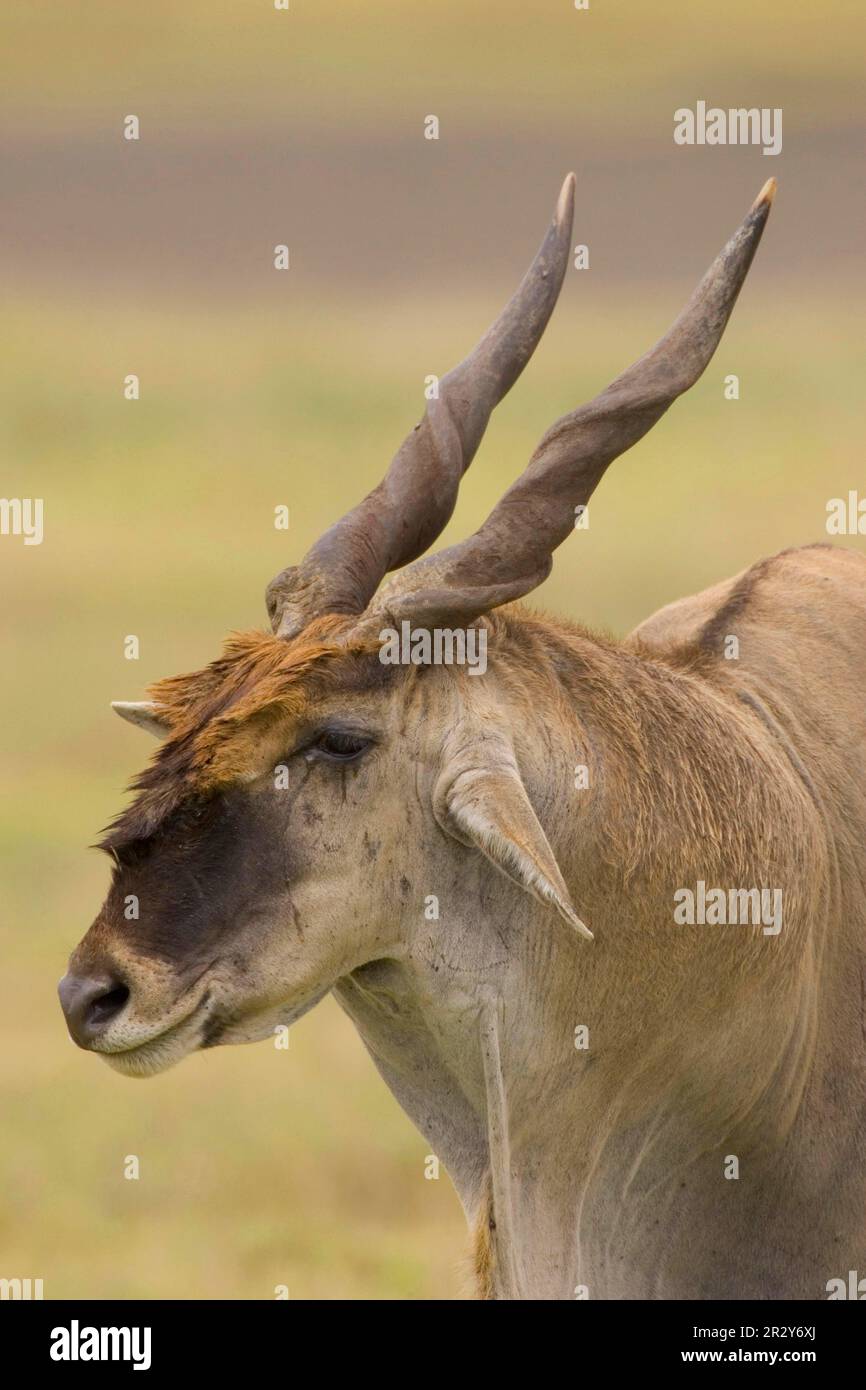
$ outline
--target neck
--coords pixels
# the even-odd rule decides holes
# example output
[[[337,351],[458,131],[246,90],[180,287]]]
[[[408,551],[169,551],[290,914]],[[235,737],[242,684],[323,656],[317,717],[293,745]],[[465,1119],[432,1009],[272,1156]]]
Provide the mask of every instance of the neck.
[[[651,661],[572,629],[511,617],[500,636],[510,648],[503,694],[524,780],[559,860],[579,914],[596,934],[592,945],[575,939],[559,919],[491,871],[455,942],[426,929],[399,961],[376,962],[336,988],[390,1087],[450,1171],[475,1233],[481,1293],[499,1297],[721,1297],[773,1288],[772,1255],[780,1183],[809,1188],[792,1155],[808,1144],[809,1100],[817,1060],[815,1004],[820,962],[806,925],[821,918],[826,895],[826,852],[814,804],[782,751],[751,712],[692,672]],[[762,923],[689,925],[675,920],[676,892],[779,888],[785,904],[785,930],[773,935]]]

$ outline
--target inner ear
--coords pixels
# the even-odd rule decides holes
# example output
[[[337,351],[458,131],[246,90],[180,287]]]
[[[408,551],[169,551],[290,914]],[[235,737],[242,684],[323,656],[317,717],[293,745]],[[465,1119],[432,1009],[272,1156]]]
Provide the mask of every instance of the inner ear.
[[[512,745],[505,734],[482,725],[452,738],[433,796],[433,812],[441,828],[463,844],[478,849],[498,869],[539,900],[554,907],[568,923],[582,935],[592,940],[592,934],[578,917],[549,842],[531,804],[519,772]]]

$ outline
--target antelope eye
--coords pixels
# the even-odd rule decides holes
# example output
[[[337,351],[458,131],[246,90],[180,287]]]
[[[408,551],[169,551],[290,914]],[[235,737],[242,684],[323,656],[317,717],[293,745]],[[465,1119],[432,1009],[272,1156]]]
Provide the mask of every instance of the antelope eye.
[[[331,761],[348,762],[359,758],[371,745],[372,739],[363,735],[339,730],[331,729],[322,731],[311,746],[311,750],[320,754]]]

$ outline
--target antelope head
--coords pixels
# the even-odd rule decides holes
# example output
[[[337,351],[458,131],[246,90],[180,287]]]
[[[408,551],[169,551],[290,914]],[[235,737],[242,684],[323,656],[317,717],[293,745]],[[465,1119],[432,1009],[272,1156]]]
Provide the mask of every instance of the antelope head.
[[[517,379],[540,340],[560,290],[570,253],[574,177],[567,177],[544,241],[514,297],[471,354],[447,375],[377,487],[318,540],[300,564],[277,575],[266,592],[272,631],[236,634],[209,668],[158,682],[148,702],[116,705],[117,713],[162,738],[155,757],[133,786],[138,795],[101,842],[115,865],[106,903],[72,956],[59,993],[73,1040],[131,1076],[157,1072],[199,1047],[261,1039],[299,1017],[340,982],[382,962],[422,955],[457,961],[470,941],[483,971],[485,945],[503,920],[531,931],[563,931],[587,939],[577,882],[570,893],[552,846],[551,807],[529,683],[521,679],[519,615],[497,610],[537,588],[611,460],[636,443],[704,370],[720,339],[762,234],[774,190],[770,181],[662,340],[589,402],[550,427],[526,468],[474,535],[453,547],[425,554],[452,514],[461,477],[475,454],[493,409]],[[382,662],[383,633],[408,623],[414,633],[467,632],[488,636],[491,659],[484,673],[462,665]],[[424,910],[437,893],[448,897],[447,913]]]

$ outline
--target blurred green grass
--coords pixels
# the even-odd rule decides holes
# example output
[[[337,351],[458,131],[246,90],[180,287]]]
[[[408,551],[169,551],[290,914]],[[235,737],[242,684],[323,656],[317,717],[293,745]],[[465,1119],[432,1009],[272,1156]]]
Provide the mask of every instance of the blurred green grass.
[[[674,88],[697,95],[732,83],[744,104],[777,105],[784,89],[792,131],[850,118],[861,83],[862,7],[858,0],[827,0],[821,5],[791,4],[789,0],[727,0],[723,6],[689,5],[680,0],[633,0],[576,11],[572,0],[543,0],[530,7],[522,0],[442,0],[290,0],[289,12],[277,13],[270,0],[240,6],[233,0],[150,0],[146,6],[79,3],[47,7],[14,0],[3,19],[7,51],[15,54],[0,90],[0,108],[10,121],[105,126],[106,112],[146,110],[150,126],[194,114],[232,124],[313,116],[321,125],[417,123],[418,101],[435,93],[452,118],[499,125],[504,118],[530,126],[569,115],[581,130],[627,130],[634,137],[634,92],[640,90],[645,110]]]
[[[121,305],[91,297],[50,304],[13,296],[4,317],[10,370],[0,384],[5,440],[4,494],[45,498],[45,542],[36,548],[6,537],[0,549],[4,748],[2,977],[0,1273],[44,1278],[46,1296],[270,1298],[279,1283],[297,1297],[346,1298],[461,1296],[466,1232],[450,1183],[424,1180],[425,1145],[390,1098],[348,1023],[330,1000],[293,1030],[288,1053],[267,1046],[210,1052],[145,1085],[120,1078],[67,1042],[53,986],[101,900],[108,865],[86,846],[120,806],[122,786],[149,752],[143,737],[109,715],[110,698],[138,698],[148,680],[209,661],[229,628],[264,624],[264,584],[375,481],[423,406],[423,379],[461,357],[493,313],[489,297],[442,296],[434,303],[359,299],[323,307],[306,300],[213,310],[161,301]],[[590,529],[565,545],[539,603],[592,624],[623,633],[659,604],[702,587],[781,547],[823,537],[826,499],[847,493],[860,472],[860,331],[853,305],[823,293],[763,286],[758,276],[746,290],[717,357],[703,379],[638,448],[615,465],[590,509]],[[639,298],[569,290],[536,358],[495,417],[445,539],[467,533],[521,468],[547,424],[601,387],[663,331],[689,287],[679,285]],[[132,370],[141,376],[141,400],[123,400],[123,377]],[[292,510],[290,534],[273,529],[273,508],[283,502]],[[731,371],[740,377],[741,400],[725,401],[722,380]],[[140,1182],[121,1176],[127,1153],[141,1157]],[[124,660],[123,637],[140,636],[141,660]]]

